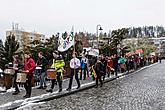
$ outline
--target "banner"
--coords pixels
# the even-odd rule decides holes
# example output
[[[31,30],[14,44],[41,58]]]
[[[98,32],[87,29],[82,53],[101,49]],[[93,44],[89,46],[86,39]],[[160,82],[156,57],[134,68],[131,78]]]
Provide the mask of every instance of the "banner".
[[[90,47],[88,48],[83,48],[83,50],[86,49],[86,54],[89,55],[95,56],[99,56],[99,50],[98,49],[94,49]]]
[[[69,35],[66,31],[64,34],[63,32],[63,34],[59,36],[58,41],[58,51],[62,52],[67,51],[70,47],[74,45],[74,36],[72,31]]]

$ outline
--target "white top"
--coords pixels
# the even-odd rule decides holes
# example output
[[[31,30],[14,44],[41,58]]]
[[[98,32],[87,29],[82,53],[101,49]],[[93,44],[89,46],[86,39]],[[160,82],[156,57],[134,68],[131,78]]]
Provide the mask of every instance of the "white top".
[[[43,69],[40,67],[36,67],[36,69]]]
[[[3,71],[0,67],[0,73],[4,72]]]
[[[86,64],[88,64],[88,59],[86,57],[82,57],[81,61],[82,61]]]
[[[80,60],[77,58],[72,58],[70,62],[70,68],[75,69],[79,68],[80,66]]]

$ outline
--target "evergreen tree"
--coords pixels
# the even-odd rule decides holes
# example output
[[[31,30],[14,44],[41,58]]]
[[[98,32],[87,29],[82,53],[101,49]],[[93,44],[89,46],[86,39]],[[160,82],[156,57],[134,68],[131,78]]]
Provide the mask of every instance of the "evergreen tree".
[[[15,40],[15,36],[13,35],[9,35],[6,39],[4,47],[4,51],[5,61],[6,59],[7,63],[12,62],[13,58],[12,57],[19,47],[19,43]]]
[[[1,39],[0,41],[0,68],[3,69],[4,69],[5,64],[6,62],[5,57],[5,53],[3,43]]]

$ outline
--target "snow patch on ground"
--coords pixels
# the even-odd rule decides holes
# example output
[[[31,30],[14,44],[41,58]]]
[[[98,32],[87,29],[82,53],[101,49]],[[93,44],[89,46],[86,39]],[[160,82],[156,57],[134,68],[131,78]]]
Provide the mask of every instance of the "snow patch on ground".
[[[2,93],[0,93],[0,94],[4,94],[14,92],[15,90],[15,88],[11,88],[6,91],[6,88],[4,87],[0,87],[0,92],[4,92]],[[20,91],[25,90],[23,87],[19,87],[19,89]]]
[[[0,87],[0,91],[6,91],[6,88],[4,87]]]
[[[0,104],[0,108],[11,106],[13,103],[14,102],[8,102],[8,103],[1,105]]]
[[[17,100],[13,102],[9,102],[5,104],[1,105],[0,104],[0,108],[11,106],[13,104],[15,104],[20,103],[24,101],[22,98],[21,100]]]
[[[15,90],[15,88],[11,88],[7,90],[7,93],[14,92]]]

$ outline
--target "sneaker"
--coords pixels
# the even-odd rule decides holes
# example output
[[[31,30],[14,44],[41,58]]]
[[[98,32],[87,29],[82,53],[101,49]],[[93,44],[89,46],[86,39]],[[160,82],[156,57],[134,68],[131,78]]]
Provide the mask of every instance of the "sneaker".
[[[58,92],[62,92],[62,88],[61,90],[60,88]]]
[[[43,87],[41,86],[36,89],[43,89]]]
[[[16,95],[19,94],[20,91],[14,91],[16,92],[12,93],[12,95]]]
[[[51,89],[45,91],[48,92],[52,93],[54,91]]]
[[[67,88],[66,91],[71,91],[71,89],[69,88]]]

